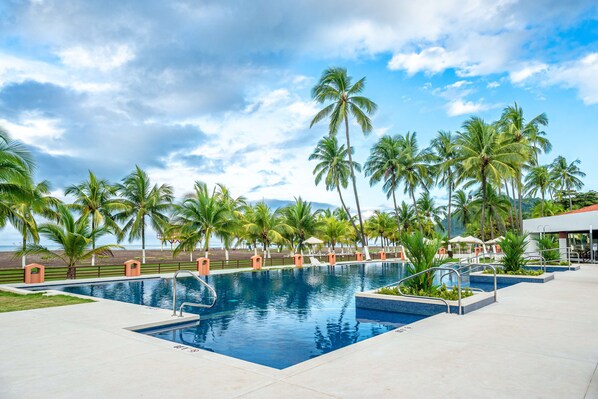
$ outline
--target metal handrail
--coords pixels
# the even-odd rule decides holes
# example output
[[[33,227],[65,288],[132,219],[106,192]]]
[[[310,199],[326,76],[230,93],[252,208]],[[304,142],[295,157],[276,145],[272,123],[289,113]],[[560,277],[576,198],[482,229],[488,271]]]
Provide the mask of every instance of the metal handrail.
[[[475,270],[480,268],[485,269],[487,266],[493,270],[494,280],[494,301],[497,302],[497,271],[495,265],[491,264],[471,264],[469,263],[457,268],[452,270],[455,270],[460,273],[464,269],[469,268],[469,273]],[[442,279],[451,273],[445,273],[440,276],[439,282],[442,283]],[[473,288],[469,287],[471,290],[475,290]],[[481,288],[480,291],[485,292]]]
[[[413,295],[406,294],[401,291],[400,286],[404,281],[408,280],[431,271],[443,270],[448,272],[457,274],[458,278],[458,314],[461,315],[462,313],[461,297],[460,274],[456,270],[452,268],[440,267],[432,267],[425,270],[406,277],[402,279],[395,283],[389,284],[383,287],[396,286],[400,295],[405,297],[418,298],[437,300],[443,302],[447,307],[447,313],[451,314],[450,313],[450,307],[449,302],[441,298],[436,297]]]
[[[187,273],[194,278],[209,290],[212,295],[212,303],[208,305],[204,304],[188,302],[184,302],[180,305],[178,317],[182,317],[182,310],[184,306],[190,306],[202,308],[209,308],[213,307],[217,299],[217,295],[215,290],[208,284],[190,271],[188,270],[179,270],[174,273],[173,280],[173,312],[172,316],[176,316],[176,302],[177,294],[176,285],[177,277],[179,273]]]
[[[524,259],[529,260],[539,259],[541,268],[545,274],[547,271],[547,262],[545,258],[541,255],[537,254],[529,255],[525,255],[524,253]]]

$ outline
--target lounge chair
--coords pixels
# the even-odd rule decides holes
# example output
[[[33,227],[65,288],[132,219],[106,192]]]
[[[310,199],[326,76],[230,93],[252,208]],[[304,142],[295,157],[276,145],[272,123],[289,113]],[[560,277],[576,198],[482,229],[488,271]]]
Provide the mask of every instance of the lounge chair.
[[[312,256],[309,257],[310,263],[311,265],[316,266],[321,266],[330,265],[327,263],[323,263],[321,262],[316,258]]]

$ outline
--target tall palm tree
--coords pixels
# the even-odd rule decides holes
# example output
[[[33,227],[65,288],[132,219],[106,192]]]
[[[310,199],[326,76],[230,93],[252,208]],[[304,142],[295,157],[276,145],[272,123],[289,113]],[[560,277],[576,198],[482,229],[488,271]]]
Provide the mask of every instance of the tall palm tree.
[[[209,258],[209,246],[211,235],[218,235],[227,234],[232,224],[231,222],[232,216],[229,207],[220,198],[218,194],[214,191],[210,193],[205,183],[199,182],[195,182],[194,193],[190,195],[180,204],[174,205],[173,218],[174,225],[179,227],[179,231],[182,239],[174,250],[174,256],[184,250],[188,250],[192,256],[193,251],[199,241],[203,241],[205,257]]]
[[[544,212],[545,194],[550,191],[550,188],[552,181],[550,177],[550,171],[548,166],[544,165],[532,166],[525,178],[525,189],[528,195],[536,196],[539,192],[541,196],[541,216],[544,216]]]
[[[415,212],[412,206],[402,201],[399,207],[398,215],[399,215],[399,227],[404,234],[412,231],[416,223],[416,217]]]
[[[483,203],[480,223],[483,241],[485,241],[484,235],[487,185],[489,181],[500,183],[502,176],[510,174],[513,170],[522,160],[521,143],[503,140],[495,125],[488,124],[478,117],[472,117],[463,124],[464,131],[459,133],[457,137],[458,155],[458,161],[461,165],[462,173],[459,180],[467,180],[471,183],[480,183]]]
[[[403,182],[404,186],[404,192],[409,194],[412,199],[415,213],[419,226],[420,230],[423,234],[423,227],[415,195],[416,190],[421,187],[426,190],[431,182],[431,176],[428,163],[431,158],[429,149],[420,150],[417,141],[416,133],[408,132],[403,139],[401,139],[402,146],[400,160],[401,164],[400,169],[399,181]]]
[[[567,162],[566,158],[562,156],[558,156],[551,165],[551,170],[550,175],[554,182],[556,182],[557,186],[560,190],[566,190],[569,200],[570,210],[572,210],[572,199],[571,190],[576,189],[580,189],[584,186],[581,178],[585,177],[585,173],[580,170],[578,165],[582,162],[578,159],[570,163]]]
[[[36,184],[31,180],[27,178],[20,187],[22,194],[12,196],[9,204],[10,210],[7,216],[12,226],[21,234],[22,240],[22,267],[26,267],[26,256],[25,251],[27,247],[28,240],[30,240],[35,244],[39,244],[39,234],[36,216],[40,216],[52,220],[57,220],[57,215],[55,209],[61,203],[58,199],[50,195],[50,185],[48,181],[43,181]]]
[[[4,129],[0,127],[0,228],[6,223],[6,217],[11,213],[10,206],[17,197],[22,198],[25,194],[22,187],[28,184],[31,179],[31,174],[35,166],[34,162],[29,152],[20,142],[13,140],[10,136]]]
[[[145,244],[146,228],[148,223],[157,233],[163,233],[163,229],[168,220],[167,213],[170,209],[173,198],[173,190],[171,186],[165,184],[161,185],[152,185],[149,176],[137,165],[134,171],[124,178],[121,184],[118,185],[118,192],[121,197],[121,202],[124,209],[115,215],[115,219],[121,221],[126,221],[123,230],[123,235],[128,233],[130,242],[141,237],[142,243],[142,263],[146,262],[145,249]]]
[[[333,67],[324,71],[320,79],[312,91],[312,99],[321,104],[328,103],[325,107],[317,113],[309,127],[329,117],[329,132],[332,136],[336,135],[340,127],[344,122],[347,149],[351,149],[349,129],[349,114],[354,118],[365,135],[369,134],[372,130],[372,124],[369,116],[377,110],[377,104],[361,94],[365,86],[365,76],[353,84],[345,68]],[[364,233],[364,229],[356,182],[354,167],[352,159],[352,150],[347,151],[359,223],[359,230],[366,259],[370,259],[367,243]]]
[[[471,193],[467,193],[463,190],[457,190],[455,193],[455,198],[453,203],[454,209],[455,207],[454,215],[457,220],[461,222],[464,227],[471,222],[472,218],[473,211],[472,202],[472,197]]]
[[[385,134],[373,147],[369,157],[365,164],[365,175],[370,177],[370,185],[372,186],[384,180],[383,189],[388,199],[392,196],[396,220],[400,227],[396,195],[396,190],[398,186],[399,180],[400,169],[402,165],[401,160],[401,151],[403,147],[403,137],[399,135],[393,137]]]
[[[432,236],[436,229],[436,225],[443,231],[442,220],[446,215],[445,206],[437,206],[434,199],[427,191],[423,191],[417,201],[418,207],[420,214],[420,219],[423,220],[423,225],[425,226],[424,231],[428,236]]]
[[[235,240],[239,240],[242,234],[242,220],[243,216],[242,212],[244,207],[246,204],[246,198],[242,196],[237,197],[233,197],[229,189],[225,185],[217,183],[217,194],[218,198],[227,209],[231,216],[228,227],[220,231],[219,235],[222,241],[225,251],[225,260],[229,261],[229,251]]]
[[[522,144],[519,148],[522,152],[522,156],[519,162],[513,165],[514,169],[513,195],[515,196],[515,188],[517,191],[518,213],[518,221],[519,229],[522,230],[522,190],[523,186],[522,177],[522,171],[525,166],[537,164],[538,157],[538,153],[542,151],[547,152],[551,150],[551,143],[544,137],[545,133],[540,130],[540,126],[547,126],[548,119],[545,113],[539,114],[528,122],[523,115],[523,109],[515,102],[513,106],[509,106],[504,109],[499,122],[499,127],[501,127],[506,138],[515,143]]]
[[[341,188],[347,189],[349,179],[351,175],[351,165],[348,159],[348,152],[344,144],[339,146],[336,136],[329,136],[321,139],[308,159],[319,161],[312,172],[315,176],[315,184],[318,185],[323,179],[326,186],[326,190],[330,191],[337,190],[342,207],[342,209],[346,214],[355,231],[359,231],[354,220],[350,215],[349,209],[346,205],[343,198]],[[361,165],[356,162],[352,162],[353,168],[361,173]],[[353,147],[350,151],[353,152]]]
[[[75,278],[75,265],[83,260],[89,259],[94,254],[112,256],[112,249],[121,248],[120,246],[113,244],[99,246],[94,249],[91,248],[92,241],[109,232],[106,226],[92,231],[90,227],[88,218],[80,218],[76,220],[67,207],[60,205],[58,207],[59,223],[45,223],[40,225],[39,231],[42,236],[59,247],[58,251],[54,252],[38,244],[28,244],[26,249],[18,252],[19,255],[36,254],[54,258],[60,258],[68,267],[67,274],[67,278]]]
[[[285,224],[292,229],[291,236],[291,247],[295,249],[295,243],[298,252],[302,252],[304,246],[303,242],[317,231],[318,224],[315,215],[312,211],[312,206],[310,202],[304,201],[300,197],[295,199],[295,203],[282,209],[282,215],[284,216]]]
[[[82,217],[89,218],[92,231],[104,225],[108,226],[112,231],[118,235],[120,234],[120,229],[113,216],[116,211],[124,209],[122,204],[116,196],[118,188],[105,179],[98,179],[90,169],[88,179],[76,185],[72,185],[66,188],[65,195],[70,195],[74,196],[74,203],[70,206],[79,211]],[[92,254],[91,265],[95,266],[95,254]],[[92,234],[92,249],[95,249],[95,238]]]
[[[485,213],[490,221],[489,226],[490,226],[491,238],[495,238],[493,234],[494,230],[493,226],[492,226],[495,221],[502,235],[506,234],[506,228],[504,222],[511,207],[511,203],[509,199],[506,195],[500,194],[497,191],[492,185],[487,185],[485,199]],[[473,211],[473,216],[477,217],[482,213],[483,202],[481,190],[477,191],[471,204]]]
[[[449,132],[440,130],[432,141],[431,145],[433,164],[433,175],[435,176],[437,184],[442,187],[446,187],[448,192],[447,217],[447,241],[451,240],[452,195],[455,188],[456,174],[457,176],[456,165],[457,153],[456,136]]]

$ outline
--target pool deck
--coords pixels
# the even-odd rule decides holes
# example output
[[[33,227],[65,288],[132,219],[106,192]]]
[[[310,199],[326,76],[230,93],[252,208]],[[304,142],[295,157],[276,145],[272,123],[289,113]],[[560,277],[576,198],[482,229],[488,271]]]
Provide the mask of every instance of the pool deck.
[[[133,332],[125,328],[172,319],[170,311],[104,300],[93,303],[0,314],[0,398],[168,398],[175,397],[214,398],[387,398],[461,398],[482,397],[501,398],[598,398],[598,266],[582,265],[580,270],[558,273],[553,281],[546,284],[520,284],[499,290],[498,302],[464,316],[440,314],[396,330],[358,343],[283,370],[277,370],[205,351],[186,347]]]

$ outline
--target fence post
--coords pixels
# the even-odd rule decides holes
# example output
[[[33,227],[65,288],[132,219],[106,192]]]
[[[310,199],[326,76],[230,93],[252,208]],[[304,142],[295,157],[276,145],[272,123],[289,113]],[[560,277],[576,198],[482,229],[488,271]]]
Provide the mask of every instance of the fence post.
[[[100,267],[98,264],[97,268],[98,274],[98,279],[100,276]]]

